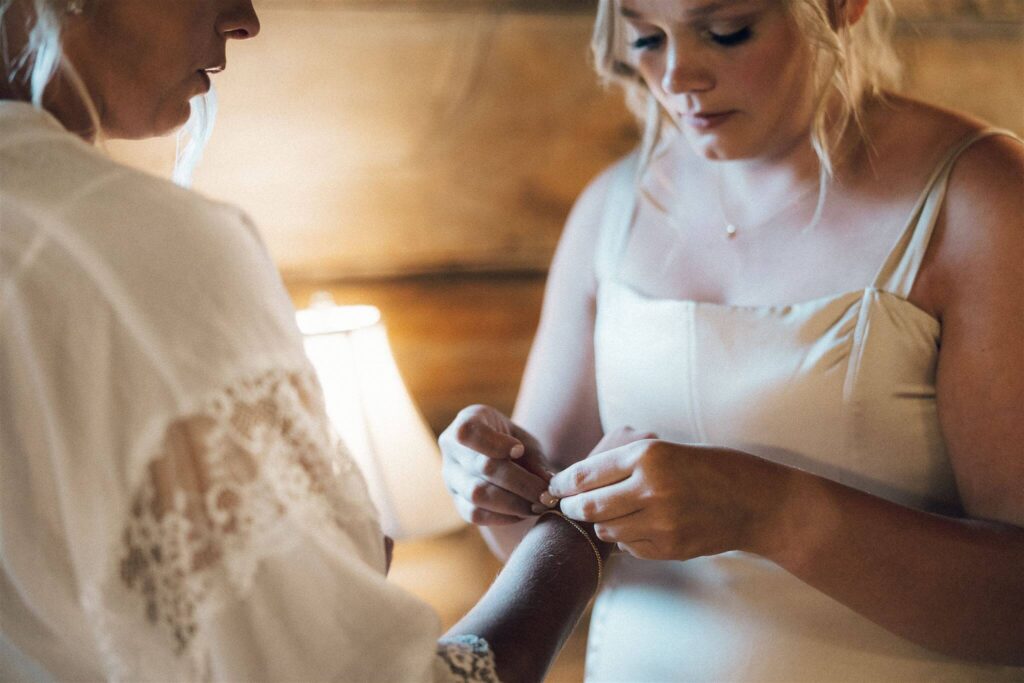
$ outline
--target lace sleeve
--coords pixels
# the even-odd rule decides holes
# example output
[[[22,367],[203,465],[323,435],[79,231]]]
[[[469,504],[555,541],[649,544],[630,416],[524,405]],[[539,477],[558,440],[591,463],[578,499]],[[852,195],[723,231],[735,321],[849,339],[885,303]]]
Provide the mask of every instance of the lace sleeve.
[[[447,683],[500,683],[496,673],[494,656],[487,641],[476,636],[466,635],[440,639],[437,648],[437,660],[438,680]]]
[[[262,557],[287,551],[296,542],[313,538],[320,547],[355,549],[362,564],[373,568],[382,563],[381,534],[361,477],[331,435],[312,369],[289,372],[275,371],[236,383],[208,399],[196,414],[171,423],[159,452],[152,461],[135,497],[120,542],[115,583],[119,583],[121,592],[134,597],[135,606],[120,611],[138,610],[159,650],[172,656],[163,659],[158,676],[171,678],[167,665],[193,681],[210,677],[210,644],[204,637],[204,624],[228,601],[246,595]],[[104,652],[111,678],[148,678],[144,653],[128,653],[125,639],[108,632]]]

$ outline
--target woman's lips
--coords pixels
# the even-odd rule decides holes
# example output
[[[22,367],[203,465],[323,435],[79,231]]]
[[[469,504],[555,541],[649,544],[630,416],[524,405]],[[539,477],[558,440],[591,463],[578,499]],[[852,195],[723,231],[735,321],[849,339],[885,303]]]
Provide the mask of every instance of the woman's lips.
[[[709,130],[723,124],[733,116],[736,111],[727,111],[723,112],[716,112],[694,113],[684,114],[682,117],[683,122],[696,129],[703,130]]]

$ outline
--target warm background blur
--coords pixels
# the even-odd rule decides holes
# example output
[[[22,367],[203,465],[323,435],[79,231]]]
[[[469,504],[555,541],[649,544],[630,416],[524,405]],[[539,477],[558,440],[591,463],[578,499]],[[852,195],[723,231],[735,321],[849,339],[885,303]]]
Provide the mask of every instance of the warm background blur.
[[[383,309],[403,372],[432,427],[442,429],[461,405],[483,401],[510,409],[539,304],[543,275],[574,197],[592,176],[635,143],[636,128],[616,92],[604,92],[597,84],[586,53],[594,0],[256,0],[264,29],[257,40],[230,46],[228,71],[216,78],[221,107],[215,135],[196,177],[196,189],[242,206],[255,218],[279,267],[303,306],[312,282],[333,283],[343,299],[377,304]],[[902,19],[898,47],[907,60],[906,90],[933,101],[973,112],[995,123],[1024,133],[1024,0],[894,0]],[[112,144],[116,156],[159,173],[167,173],[173,161],[173,142]]]
[[[255,0],[264,27],[259,39],[229,48],[229,69],[216,79],[221,105],[216,132],[195,180],[198,191],[243,206],[255,219],[300,308],[316,288],[332,291],[339,302],[374,304],[381,308],[401,371],[433,430],[440,431],[463,405],[482,401],[510,411],[540,307],[545,270],[574,197],[591,177],[635,143],[636,128],[616,93],[599,89],[587,58],[593,0]],[[898,47],[906,62],[906,92],[972,113],[1024,134],[1024,0],[893,0],[901,19]],[[468,530],[432,544],[408,543],[399,547],[394,578],[438,606],[444,622],[451,622],[483,591],[497,567]],[[110,144],[115,157],[166,176],[173,161],[173,142]],[[580,680],[582,640],[575,638],[551,680]]]

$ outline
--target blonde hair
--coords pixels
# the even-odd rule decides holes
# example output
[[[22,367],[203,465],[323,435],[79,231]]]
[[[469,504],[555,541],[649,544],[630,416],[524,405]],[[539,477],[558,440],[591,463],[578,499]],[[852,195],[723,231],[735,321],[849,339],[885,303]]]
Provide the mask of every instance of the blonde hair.
[[[12,55],[6,42],[10,16],[7,12],[16,0],[0,0],[0,55],[10,86],[16,86],[20,75],[28,85],[30,102],[41,110],[45,91],[58,72],[68,80],[88,112],[98,143],[102,145],[103,131],[95,104],[73,64],[67,59],[62,47],[63,22],[68,14],[68,0],[26,0],[34,20],[28,20],[26,44],[20,54]],[[200,159],[212,132],[216,111],[216,98],[212,88],[207,95],[191,99],[191,117],[178,134],[177,151],[172,179],[181,186],[187,187],[191,184],[192,174]]]
[[[861,121],[867,99],[899,85],[900,66],[891,43],[894,15],[890,0],[869,0],[863,16],[853,26],[838,22],[840,0],[781,0],[796,22],[812,51],[815,86],[815,107],[810,141],[821,163],[823,174],[833,174],[835,146],[852,124],[863,138]],[[619,0],[599,0],[591,46],[595,68],[604,82],[621,86],[625,92],[627,104],[642,123],[643,137],[640,147],[640,170],[645,169],[667,128],[674,128],[676,124],[655,98],[640,75],[625,59],[626,42],[623,21],[619,13]]]

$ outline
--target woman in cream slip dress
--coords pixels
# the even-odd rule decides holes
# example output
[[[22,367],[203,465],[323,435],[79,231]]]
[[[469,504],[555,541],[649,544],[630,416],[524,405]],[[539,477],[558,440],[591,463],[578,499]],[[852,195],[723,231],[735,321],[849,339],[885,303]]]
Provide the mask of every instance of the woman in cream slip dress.
[[[617,268],[636,209],[635,155],[615,168],[597,252],[598,296],[595,335],[597,389],[602,425],[642,425],[663,440],[733,448],[817,474],[907,506],[938,511],[959,509],[957,488],[940,431],[934,396],[939,322],[907,300],[927,248],[956,158],[975,141],[1004,131],[988,130],[969,136],[951,149],[932,175],[900,237],[866,288],[781,306],[737,306],[647,297],[617,278]],[[1024,681],[1024,669],[959,662],[924,649],[895,636],[764,559],[738,551],[680,562],[641,560],[622,552],[612,557],[593,611],[586,664],[586,681]]]

